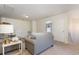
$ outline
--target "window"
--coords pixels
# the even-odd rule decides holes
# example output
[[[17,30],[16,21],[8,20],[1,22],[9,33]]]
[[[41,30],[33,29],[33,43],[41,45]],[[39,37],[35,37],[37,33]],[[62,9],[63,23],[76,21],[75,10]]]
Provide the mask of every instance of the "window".
[[[46,32],[52,32],[52,22],[51,21],[47,21],[46,24]]]

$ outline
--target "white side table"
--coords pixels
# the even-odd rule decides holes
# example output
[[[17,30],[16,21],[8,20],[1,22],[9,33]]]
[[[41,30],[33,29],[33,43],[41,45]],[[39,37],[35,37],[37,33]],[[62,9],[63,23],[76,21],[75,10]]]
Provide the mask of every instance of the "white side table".
[[[20,51],[22,55],[22,41],[19,40],[15,42],[11,42],[8,44],[4,44],[3,42],[2,46],[3,50],[3,55],[5,55],[5,47],[8,47],[14,45],[19,44],[19,53]],[[17,54],[18,54],[18,53],[17,52]]]

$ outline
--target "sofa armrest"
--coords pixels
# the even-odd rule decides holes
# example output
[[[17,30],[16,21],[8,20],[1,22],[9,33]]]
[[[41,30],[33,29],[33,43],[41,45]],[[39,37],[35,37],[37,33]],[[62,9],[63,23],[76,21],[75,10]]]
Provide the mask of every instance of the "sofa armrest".
[[[30,39],[29,40],[25,40],[25,48],[32,54],[34,54],[34,46],[35,46],[34,42]]]

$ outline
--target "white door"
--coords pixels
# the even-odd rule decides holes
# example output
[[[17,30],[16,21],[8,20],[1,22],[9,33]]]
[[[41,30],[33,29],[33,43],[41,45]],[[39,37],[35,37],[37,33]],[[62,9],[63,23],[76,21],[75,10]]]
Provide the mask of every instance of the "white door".
[[[77,44],[79,43],[79,19],[74,19],[70,20],[69,24],[70,23],[69,27],[69,31],[71,36],[71,39],[72,43]]]

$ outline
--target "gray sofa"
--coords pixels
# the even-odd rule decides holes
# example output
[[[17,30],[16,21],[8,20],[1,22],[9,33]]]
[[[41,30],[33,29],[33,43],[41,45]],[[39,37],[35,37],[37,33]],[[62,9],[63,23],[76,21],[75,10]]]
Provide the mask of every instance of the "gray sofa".
[[[26,38],[25,43],[25,48],[32,54],[36,54],[34,55],[39,54],[47,49],[52,46],[53,46],[53,35],[50,33],[33,33],[33,36],[35,36],[35,38]]]

